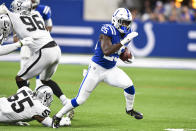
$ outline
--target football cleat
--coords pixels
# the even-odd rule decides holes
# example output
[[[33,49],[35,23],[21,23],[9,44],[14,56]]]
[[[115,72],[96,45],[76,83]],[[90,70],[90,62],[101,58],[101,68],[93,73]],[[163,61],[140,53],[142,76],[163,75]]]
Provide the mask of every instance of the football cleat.
[[[127,114],[132,116],[136,119],[143,119],[143,114],[132,109],[132,110],[127,111],[126,109],[126,112]]]
[[[60,124],[61,118],[58,118],[55,114],[52,119],[52,128],[59,128],[60,126]]]
[[[70,120],[72,120],[74,116],[74,110],[73,109],[69,111],[66,115],[69,119],[70,117]]]

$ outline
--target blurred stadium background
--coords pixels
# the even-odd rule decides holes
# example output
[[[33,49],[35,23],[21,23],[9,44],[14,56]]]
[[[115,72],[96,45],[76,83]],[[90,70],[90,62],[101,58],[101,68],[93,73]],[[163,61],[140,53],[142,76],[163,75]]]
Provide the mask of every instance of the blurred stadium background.
[[[70,97],[76,96],[82,77],[82,72],[83,68],[87,68],[88,63],[93,53],[93,50],[96,43],[101,25],[110,22],[114,10],[119,7],[126,7],[130,10],[135,18],[132,29],[140,33],[139,35],[132,43],[131,49],[136,57],[134,64],[127,65],[120,61],[117,65],[124,66],[128,66],[133,68],[122,67],[129,75],[133,80],[136,86],[136,92],[140,92],[136,96],[136,106],[145,114],[145,118],[142,122],[131,120],[123,113],[124,109],[124,105],[120,100],[124,101],[123,96],[118,97],[119,93],[118,89],[109,88],[106,89],[101,87],[108,87],[105,84],[98,86],[102,89],[97,89],[85,106],[79,107],[76,111],[76,117],[70,130],[123,130],[146,131],[151,131],[180,129],[176,131],[196,130],[196,79],[196,0],[106,0],[41,0],[40,4],[49,5],[52,11],[53,28],[51,33],[53,37],[60,46],[63,54],[61,63],[69,65],[60,65],[54,77],[60,84],[66,94]],[[19,53],[17,51],[8,55],[0,57],[0,79],[1,84],[8,88],[15,86],[14,78],[19,68]],[[11,91],[0,89],[2,95],[7,96],[13,94],[16,88]],[[6,3],[8,8],[12,0],[1,0],[0,3]],[[53,114],[57,111],[56,106],[52,106]],[[9,37],[7,44],[12,42],[12,37]],[[104,100],[108,100],[108,103],[104,105]],[[114,105],[119,103],[121,107]],[[5,62],[7,61],[13,61],[13,63]],[[7,130],[6,126],[2,128]],[[79,64],[79,66],[72,64]],[[58,103],[60,110],[60,103]]]

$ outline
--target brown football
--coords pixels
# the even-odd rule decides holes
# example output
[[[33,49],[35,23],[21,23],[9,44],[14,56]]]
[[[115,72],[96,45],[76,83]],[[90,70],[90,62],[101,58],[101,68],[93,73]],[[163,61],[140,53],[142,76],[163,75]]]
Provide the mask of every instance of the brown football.
[[[120,58],[122,61],[126,61],[130,58],[132,58],[131,52],[129,51],[128,50],[126,47],[124,52],[120,54]]]

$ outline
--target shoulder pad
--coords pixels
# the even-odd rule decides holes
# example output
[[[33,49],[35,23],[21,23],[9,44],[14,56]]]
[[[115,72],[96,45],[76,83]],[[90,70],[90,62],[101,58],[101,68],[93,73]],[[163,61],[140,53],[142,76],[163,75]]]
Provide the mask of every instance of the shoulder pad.
[[[113,26],[109,24],[106,24],[102,26],[101,29],[101,33],[108,36],[116,35],[116,31],[114,27]]]

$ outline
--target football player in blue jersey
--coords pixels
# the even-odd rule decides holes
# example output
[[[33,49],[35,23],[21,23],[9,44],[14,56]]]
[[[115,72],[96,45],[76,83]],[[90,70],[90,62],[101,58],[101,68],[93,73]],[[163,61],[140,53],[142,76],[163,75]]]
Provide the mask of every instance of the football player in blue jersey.
[[[84,103],[90,95],[91,93],[96,87],[102,81],[110,85],[124,89],[124,94],[126,102],[126,113],[133,117],[137,119],[143,119],[143,114],[134,110],[133,108],[135,93],[135,89],[132,81],[127,74],[116,66],[116,61],[121,53],[126,47],[131,40],[139,34],[136,32],[132,32],[131,29],[132,16],[129,10],[125,8],[118,8],[114,13],[112,17],[112,24],[106,24],[102,26],[100,33],[99,39],[95,48],[95,53],[89,66],[87,73],[82,82],[77,96],[68,102],[66,104],[53,118],[53,128],[59,128],[59,123],[64,114],[70,110]]]

